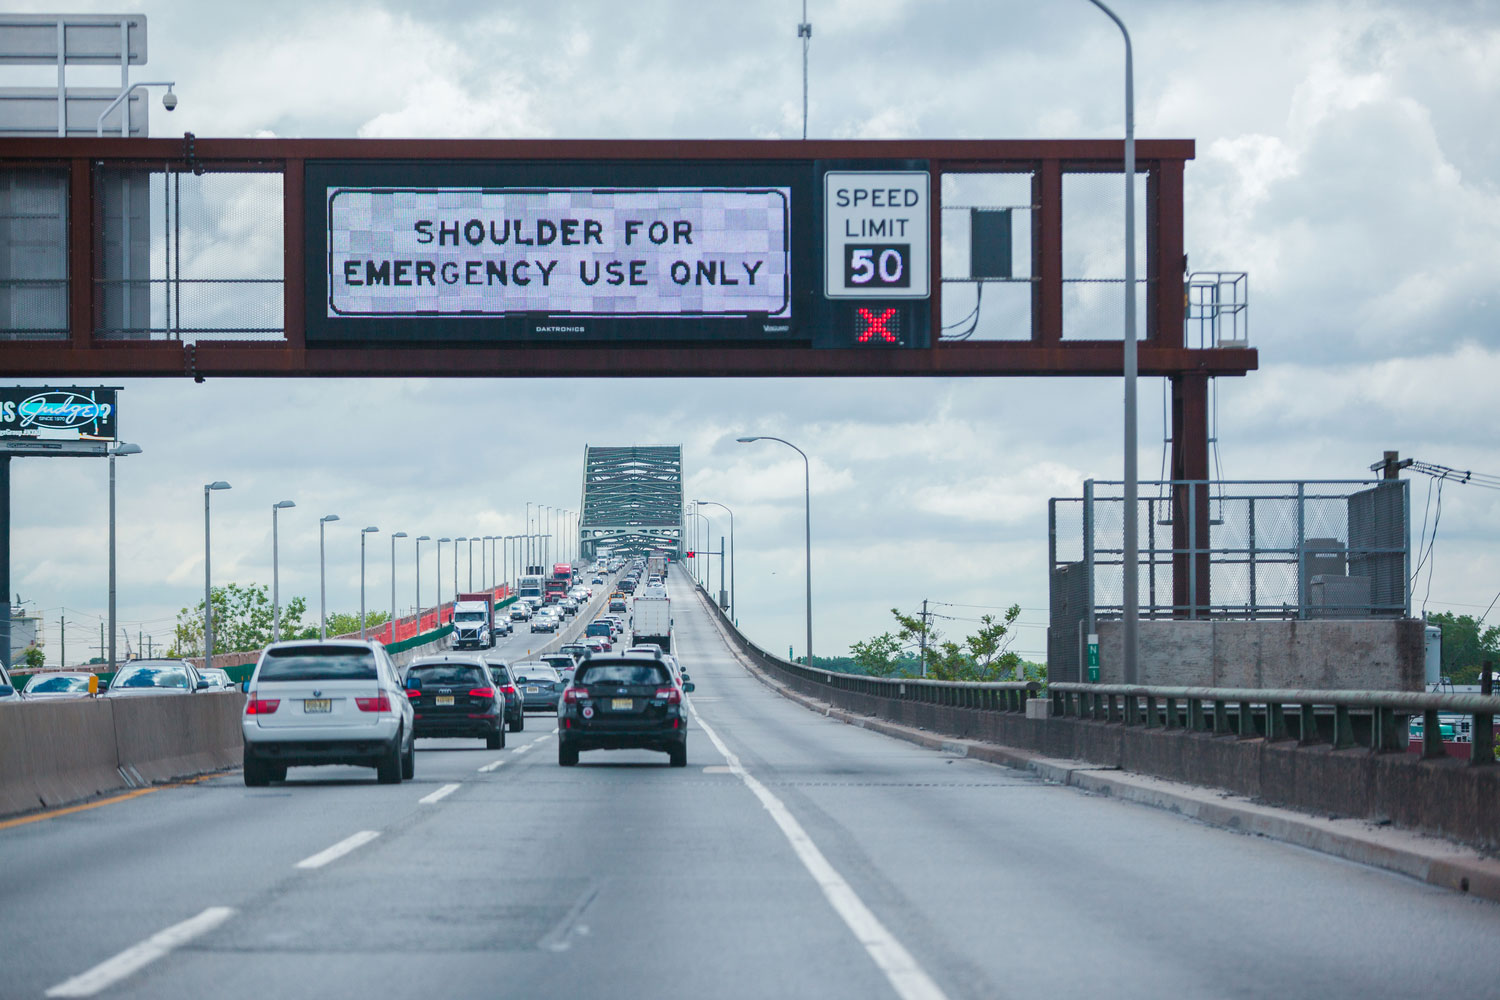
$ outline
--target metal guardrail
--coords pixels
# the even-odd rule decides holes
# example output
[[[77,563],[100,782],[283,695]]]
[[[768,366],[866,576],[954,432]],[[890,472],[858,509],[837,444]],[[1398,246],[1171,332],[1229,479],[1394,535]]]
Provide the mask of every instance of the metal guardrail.
[[[817,685],[890,699],[990,711],[1025,712],[1028,699],[1049,698],[1054,715],[1137,726],[1247,738],[1262,737],[1271,741],[1297,739],[1300,746],[1329,742],[1335,750],[1364,745],[1374,752],[1404,752],[1407,748],[1407,717],[1420,714],[1424,717],[1422,757],[1444,757],[1439,713],[1467,714],[1473,718],[1473,764],[1494,763],[1494,720],[1500,716],[1500,695],[1386,691],[1183,687],[1052,682],[1044,688],[1037,682],[968,682],[876,677],[840,673],[791,662],[769,653],[746,638],[700,586],[704,602],[746,650],[765,663]],[[1325,739],[1318,717],[1332,715],[1332,729]]]
[[[1468,714],[1473,718],[1473,764],[1494,763],[1494,719],[1500,715],[1500,696],[1422,692],[1145,686],[1061,682],[1048,686],[1054,714],[1141,726],[1276,740],[1291,739],[1293,726],[1300,745],[1323,742],[1317,717],[1331,709],[1333,722],[1330,742],[1335,750],[1362,745],[1375,752],[1406,751],[1407,717],[1423,715],[1423,757],[1444,757],[1438,713]],[[1367,729],[1353,725],[1356,714],[1369,714],[1370,724]],[[1362,728],[1366,739],[1357,738]]]
[[[722,625],[734,635],[743,648],[765,663],[814,683],[842,690],[891,699],[993,711],[1024,712],[1027,701],[1042,696],[1042,685],[1036,681],[1014,682],[967,682],[912,678],[885,678],[843,673],[812,667],[780,658],[756,645],[738,629],[702,586],[695,584],[694,588]]]

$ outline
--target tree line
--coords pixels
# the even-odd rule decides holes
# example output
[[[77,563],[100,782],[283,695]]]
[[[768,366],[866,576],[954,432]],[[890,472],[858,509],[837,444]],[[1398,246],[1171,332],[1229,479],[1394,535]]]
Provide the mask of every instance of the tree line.
[[[272,641],[273,621],[272,602],[266,585],[231,584],[211,588],[210,596],[213,612],[214,655],[260,650]],[[171,648],[166,655],[173,657],[194,657],[203,655],[204,603],[200,602],[195,606],[181,609],[178,614]],[[282,640],[315,639],[320,635],[318,622],[303,623],[307,610],[305,597],[295,596],[283,602],[280,608],[280,636]],[[333,612],[327,616],[327,635],[334,636],[357,632],[362,627],[358,613]],[[388,611],[368,611],[365,616],[364,628],[375,628],[389,621]]]

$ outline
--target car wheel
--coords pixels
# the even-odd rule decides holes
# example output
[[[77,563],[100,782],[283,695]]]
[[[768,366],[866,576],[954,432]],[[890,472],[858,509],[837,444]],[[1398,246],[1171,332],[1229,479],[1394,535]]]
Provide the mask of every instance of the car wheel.
[[[246,749],[243,758],[243,774],[244,784],[248,787],[263,787],[269,784],[270,778],[270,770],[269,765],[257,759]]]
[[[524,731],[525,727],[525,713],[524,706],[522,710],[518,715],[512,730],[517,732]]]
[[[378,782],[382,784],[399,784],[402,779],[401,744],[401,733],[399,733],[387,752],[376,767]]]
[[[687,756],[685,740],[684,742],[669,749],[669,763],[671,767],[681,768],[687,766]]]
[[[270,765],[268,768],[268,776],[271,781],[278,782],[285,781],[288,769],[286,765]]]
[[[486,748],[491,750],[502,749],[505,744],[504,729],[503,724],[497,731],[486,736]]]
[[[559,766],[574,766],[578,763],[579,757],[579,752],[577,748],[560,741],[558,751]]]
[[[401,770],[401,775],[403,780],[411,780],[414,778],[415,760],[415,741],[414,738],[408,742],[407,750],[402,757]]]

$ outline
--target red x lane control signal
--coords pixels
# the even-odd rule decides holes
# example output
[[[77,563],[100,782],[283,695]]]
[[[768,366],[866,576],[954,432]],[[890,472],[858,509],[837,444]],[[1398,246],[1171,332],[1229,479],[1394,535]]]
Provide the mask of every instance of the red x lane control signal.
[[[856,312],[855,329],[855,344],[897,344],[901,343],[900,330],[900,316],[894,307],[880,308],[858,307]]]

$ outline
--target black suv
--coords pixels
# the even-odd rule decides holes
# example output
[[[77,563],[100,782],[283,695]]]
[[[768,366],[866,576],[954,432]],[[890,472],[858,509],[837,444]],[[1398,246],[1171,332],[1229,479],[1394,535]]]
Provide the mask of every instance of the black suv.
[[[598,749],[647,749],[667,752],[672,767],[686,767],[687,713],[681,697],[694,686],[689,682],[679,688],[667,663],[662,658],[649,655],[620,653],[593,656],[579,664],[572,685],[564,691],[558,705],[559,765],[576,766],[580,751]]]
[[[477,737],[485,739],[488,749],[499,749],[505,747],[504,694],[497,689],[487,664],[480,657],[434,656],[415,659],[404,674],[407,694],[415,713],[413,737]]]

